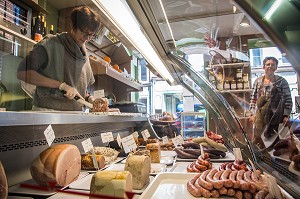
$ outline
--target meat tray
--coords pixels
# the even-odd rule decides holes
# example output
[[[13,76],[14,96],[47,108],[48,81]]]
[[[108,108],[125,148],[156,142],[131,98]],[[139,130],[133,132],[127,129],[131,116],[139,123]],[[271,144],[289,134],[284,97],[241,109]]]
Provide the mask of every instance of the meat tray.
[[[190,163],[191,165],[191,162],[176,162],[173,167],[169,170],[169,172],[184,173],[188,173],[187,171],[187,167]],[[215,168],[219,168],[219,166],[223,163],[212,163],[212,167]]]
[[[70,189],[85,190],[89,191],[90,189],[91,180],[94,174],[90,174],[81,179],[76,181],[73,183],[69,185],[69,187]],[[135,193],[140,194],[144,192],[144,191],[151,181],[153,181],[154,177],[152,176],[148,177],[150,178],[150,182],[144,186],[141,190],[134,190],[131,192]]]

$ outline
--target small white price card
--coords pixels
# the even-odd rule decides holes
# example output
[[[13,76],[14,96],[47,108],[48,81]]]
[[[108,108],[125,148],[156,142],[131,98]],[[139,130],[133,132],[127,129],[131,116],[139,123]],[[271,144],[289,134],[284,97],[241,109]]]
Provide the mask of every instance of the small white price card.
[[[117,141],[118,145],[122,148],[122,142],[119,132],[117,136]]]
[[[235,159],[242,161],[243,161],[243,159],[240,148],[233,148],[233,152],[235,157]]]
[[[162,138],[162,142],[163,144],[167,144],[168,142],[168,137],[167,136],[163,136]]]
[[[182,144],[184,141],[182,136],[180,135],[176,136],[176,137],[172,139],[172,141],[175,146],[175,147]]]
[[[93,145],[90,138],[87,139],[83,141],[82,140],[82,145],[85,153],[87,153],[92,150],[93,150]]]
[[[104,98],[105,97],[104,90],[102,89],[100,90],[95,90],[94,93],[93,92],[95,98]]]
[[[144,140],[146,141],[150,136],[150,134],[148,130],[146,129],[147,130],[143,130],[141,133],[143,137]]]
[[[51,125],[50,125],[45,129],[44,133],[46,140],[49,146],[51,146],[51,145],[53,142],[55,138],[55,134],[53,130]]]
[[[122,141],[122,143],[125,153],[128,153],[136,149],[137,147],[136,143],[132,135],[128,135],[130,136],[127,136],[121,139]]]
[[[136,131],[132,133],[132,135],[134,138],[138,138],[139,136],[138,132]]]
[[[101,138],[103,143],[105,143],[109,142],[114,141],[114,140],[112,132],[107,132],[105,133],[101,133]]]
[[[203,156],[205,156],[204,152],[205,153],[202,145],[200,144],[201,158],[204,159],[205,157]]]

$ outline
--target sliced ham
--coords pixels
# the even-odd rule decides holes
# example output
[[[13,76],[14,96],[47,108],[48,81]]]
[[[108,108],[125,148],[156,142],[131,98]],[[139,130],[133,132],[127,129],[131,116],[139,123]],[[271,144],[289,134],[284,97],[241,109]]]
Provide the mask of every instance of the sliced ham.
[[[43,151],[33,162],[30,169],[32,177],[36,183],[42,186],[52,186],[54,185],[63,187],[69,184],[77,179],[80,173],[81,165],[81,157],[79,149],[75,145],[67,144],[59,144],[50,147]]]

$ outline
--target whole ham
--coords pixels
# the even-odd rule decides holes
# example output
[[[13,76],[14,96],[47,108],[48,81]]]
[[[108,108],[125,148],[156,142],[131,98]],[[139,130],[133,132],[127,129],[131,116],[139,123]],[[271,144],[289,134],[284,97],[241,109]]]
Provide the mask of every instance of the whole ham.
[[[69,144],[59,144],[50,147],[43,151],[33,162],[31,166],[30,170],[32,177],[36,183],[42,186],[54,186],[52,185],[63,187],[69,184],[77,179],[80,173],[81,165],[81,155],[79,149],[75,145]]]

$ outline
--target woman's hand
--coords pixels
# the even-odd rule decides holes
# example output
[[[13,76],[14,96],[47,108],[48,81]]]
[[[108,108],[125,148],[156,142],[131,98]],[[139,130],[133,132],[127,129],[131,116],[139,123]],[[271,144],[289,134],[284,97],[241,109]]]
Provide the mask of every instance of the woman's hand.
[[[290,127],[291,125],[290,120],[288,116],[284,116],[283,119],[283,123],[285,127]]]

